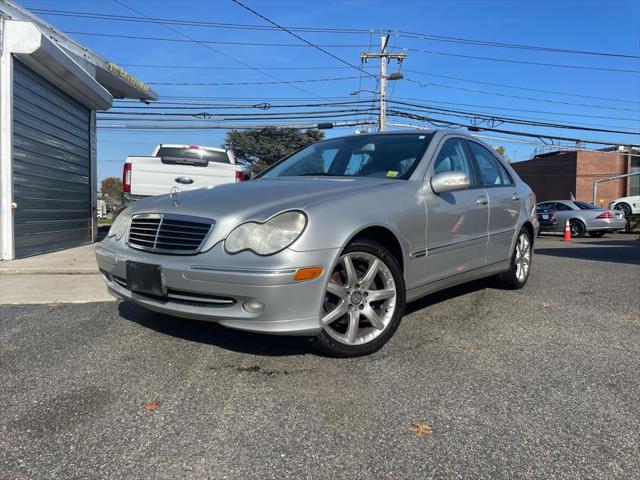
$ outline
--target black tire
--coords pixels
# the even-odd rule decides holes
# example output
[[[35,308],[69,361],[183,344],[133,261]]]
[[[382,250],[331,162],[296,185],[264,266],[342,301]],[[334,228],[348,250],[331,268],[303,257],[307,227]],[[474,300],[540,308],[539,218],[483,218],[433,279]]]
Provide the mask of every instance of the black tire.
[[[584,225],[581,221],[575,219],[570,221],[571,237],[574,238],[578,238],[583,237],[586,233],[586,229]]]
[[[530,275],[530,271],[533,258],[533,244],[531,236],[527,228],[522,228],[516,239],[510,261],[510,267],[508,271],[497,276],[496,278],[498,286],[505,289],[514,290],[523,288],[526,284]],[[529,266],[523,280],[518,275],[518,267],[516,259],[518,243],[522,235],[524,235],[528,241],[529,255],[530,255]]]
[[[614,209],[618,210],[622,210],[624,213],[625,218],[629,218],[630,217],[632,213],[630,205],[624,202],[622,202],[615,205]]]
[[[607,233],[604,231],[592,231],[594,232],[589,232],[589,235],[592,237],[598,238],[603,236]]]
[[[406,294],[403,276],[397,259],[383,246],[371,240],[364,238],[355,240],[346,247],[341,256],[351,253],[359,252],[373,255],[383,262],[390,271],[395,284],[396,292],[394,313],[385,329],[375,339],[360,345],[347,345],[336,340],[323,329],[311,342],[316,349],[327,356],[342,358],[364,356],[375,352],[385,345],[391,338],[399,326],[405,310]]]

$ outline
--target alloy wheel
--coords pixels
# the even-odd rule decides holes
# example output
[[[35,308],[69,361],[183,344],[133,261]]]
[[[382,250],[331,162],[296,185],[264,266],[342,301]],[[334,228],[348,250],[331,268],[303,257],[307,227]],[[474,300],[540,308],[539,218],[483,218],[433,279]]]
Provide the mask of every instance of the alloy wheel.
[[[521,233],[516,243],[515,257],[516,277],[520,283],[525,281],[529,273],[531,262],[531,243],[526,233]]]
[[[325,294],[322,323],[325,332],[336,341],[346,345],[363,345],[377,338],[390,324],[396,308],[397,289],[391,270],[381,259],[374,255],[363,252],[352,252],[342,256],[332,272]]]

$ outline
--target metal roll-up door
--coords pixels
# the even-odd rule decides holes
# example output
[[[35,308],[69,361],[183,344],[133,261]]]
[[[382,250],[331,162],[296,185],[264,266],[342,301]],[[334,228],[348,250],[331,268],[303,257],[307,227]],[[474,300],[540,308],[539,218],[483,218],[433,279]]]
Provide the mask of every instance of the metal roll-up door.
[[[13,125],[13,175],[14,201],[17,205],[14,214],[15,257],[21,257],[87,243],[91,241],[92,222],[91,195],[90,110],[22,63],[16,59],[14,66]]]

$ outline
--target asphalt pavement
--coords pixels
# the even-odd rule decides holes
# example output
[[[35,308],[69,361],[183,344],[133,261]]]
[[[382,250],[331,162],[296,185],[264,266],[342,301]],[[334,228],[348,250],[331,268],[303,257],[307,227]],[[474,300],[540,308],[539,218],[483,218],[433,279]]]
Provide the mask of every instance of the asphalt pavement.
[[[304,339],[255,335],[148,312],[130,303],[98,303],[2,306],[0,325],[0,478],[231,478],[348,478],[640,478],[640,242],[635,234],[581,239],[565,245],[558,236],[539,239],[529,285],[518,291],[498,290],[487,280],[451,289],[411,304],[395,337],[380,352],[365,358],[344,360],[319,357]]]

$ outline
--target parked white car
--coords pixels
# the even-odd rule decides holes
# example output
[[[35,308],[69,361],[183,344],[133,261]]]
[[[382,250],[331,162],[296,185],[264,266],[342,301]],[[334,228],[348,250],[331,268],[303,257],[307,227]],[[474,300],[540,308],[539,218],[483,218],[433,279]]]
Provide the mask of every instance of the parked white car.
[[[123,170],[123,189],[126,203],[140,198],[168,193],[175,187],[182,191],[237,182],[244,180],[244,174],[242,166],[237,164],[232,151],[214,147],[191,145],[161,144],[156,146],[151,156],[131,156],[126,159]]]
[[[611,209],[621,210],[624,212],[626,219],[633,215],[640,215],[640,195],[637,196],[630,196],[619,198],[610,202],[609,207]]]

